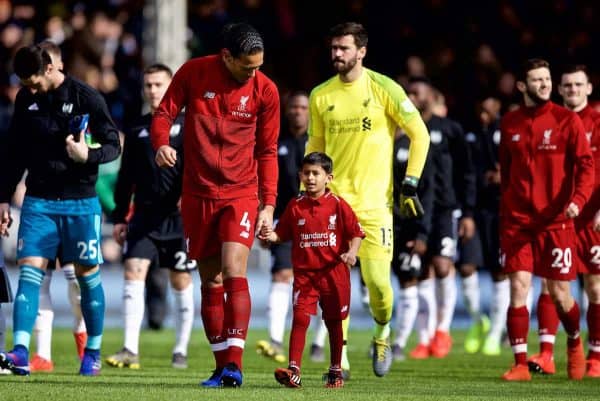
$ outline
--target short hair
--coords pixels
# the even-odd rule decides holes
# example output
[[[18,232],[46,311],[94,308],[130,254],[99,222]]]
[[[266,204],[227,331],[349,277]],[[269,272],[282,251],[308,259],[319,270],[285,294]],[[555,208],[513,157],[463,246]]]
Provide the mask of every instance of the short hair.
[[[43,49],[38,45],[33,45],[20,48],[15,55],[13,63],[13,67],[14,71],[20,79],[26,79],[34,75],[42,75],[45,71],[48,65],[52,64],[52,60],[47,51]]]
[[[320,152],[313,152],[308,154],[303,158],[302,162],[302,166],[309,165],[318,165],[322,167],[327,174],[331,174],[333,170],[333,162],[331,158],[327,154]]]
[[[590,79],[587,67],[583,64],[569,64],[564,67],[561,72],[561,77],[565,74],[570,74],[578,72],[583,72],[586,77],[586,78],[589,82]]]
[[[412,76],[411,78],[410,76],[408,83],[411,84],[422,83],[432,88],[433,88],[433,86],[432,82],[428,77],[422,76]]]
[[[336,25],[330,29],[329,35],[329,39],[331,39],[344,36],[349,35],[353,36],[355,44],[357,48],[366,47],[368,42],[368,35],[366,30],[362,24],[354,22],[347,22]]]
[[[44,40],[38,44],[38,46],[47,52],[51,54],[55,55],[59,57],[62,57],[62,53],[60,47],[55,43],[50,40]]]
[[[222,33],[222,47],[228,50],[235,59],[242,55],[251,55],[265,51],[263,40],[259,32],[255,28],[248,24],[244,23],[234,23],[224,26]]]
[[[170,77],[174,76],[172,71],[169,67],[164,64],[160,63],[155,63],[145,68],[143,72],[143,75],[151,74],[160,72],[164,72]]]
[[[527,60],[522,64],[520,73],[517,79],[520,81],[525,82],[529,71],[540,68],[545,68],[550,69],[550,65],[548,61],[540,58],[532,58]]]

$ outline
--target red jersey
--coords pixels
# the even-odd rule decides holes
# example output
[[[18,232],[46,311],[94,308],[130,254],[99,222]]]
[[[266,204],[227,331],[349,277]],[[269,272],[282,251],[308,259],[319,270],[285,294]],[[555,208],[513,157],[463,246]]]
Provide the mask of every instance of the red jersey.
[[[357,237],[364,238],[365,234],[362,229],[355,214],[346,201],[327,190],[325,194],[317,199],[313,199],[305,195],[291,200],[280,218],[275,230],[282,241],[292,241],[292,264],[294,269],[311,270],[317,270],[333,266],[341,262],[340,255],[348,251],[349,247],[349,241]]]
[[[259,189],[263,204],[275,205],[278,175],[277,142],[280,125],[279,94],[275,84],[259,71],[245,83],[236,82],[219,55],[190,59],[175,74],[152,120],[151,138],[154,149],[169,144],[169,134],[171,125],[184,106],[186,108],[184,130],[184,148],[183,194],[215,199],[228,199],[256,195]]]
[[[578,112],[584,126],[586,138],[590,144],[591,149],[595,165],[595,183],[593,193],[581,212],[580,216],[576,220],[577,227],[591,226],[596,213],[600,208],[600,114],[596,111],[588,104],[585,108]]]
[[[573,221],[565,216],[565,210],[570,202],[574,202],[581,210],[590,197],[594,183],[594,166],[590,148],[581,119],[574,112],[549,101],[538,107],[522,107],[505,115],[501,122],[501,141],[499,151],[501,174],[501,195],[500,210],[501,226],[506,229],[517,227],[527,230],[550,229],[563,226],[573,227]]]

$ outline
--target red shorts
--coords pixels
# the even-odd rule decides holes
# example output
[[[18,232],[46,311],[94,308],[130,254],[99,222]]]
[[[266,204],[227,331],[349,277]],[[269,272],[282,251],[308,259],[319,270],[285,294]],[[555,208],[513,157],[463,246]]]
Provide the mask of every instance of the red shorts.
[[[578,246],[579,272],[586,274],[600,274],[600,233],[593,230],[591,225],[577,231]]]
[[[248,197],[232,199],[211,199],[183,195],[181,205],[184,234],[186,238],[189,257],[193,259],[203,259],[220,254],[222,243],[227,242],[237,242],[251,248],[254,238],[255,224],[258,212],[259,203],[257,197]]]
[[[535,233],[519,230],[507,230],[501,233],[501,260],[504,273],[511,273],[519,271],[527,271],[544,278],[555,280],[571,281],[575,279],[577,274],[576,252],[577,248],[577,241],[574,228],[559,228],[551,230]]]
[[[351,284],[350,279],[350,270],[345,264],[341,263],[334,267],[322,270],[311,271],[294,269],[293,294],[293,303],[294,313],[305,313],[313,315],[317,314],[317,301],[323,311],[323,319],[328,320],[343,320],[348,316],[350,305]]]

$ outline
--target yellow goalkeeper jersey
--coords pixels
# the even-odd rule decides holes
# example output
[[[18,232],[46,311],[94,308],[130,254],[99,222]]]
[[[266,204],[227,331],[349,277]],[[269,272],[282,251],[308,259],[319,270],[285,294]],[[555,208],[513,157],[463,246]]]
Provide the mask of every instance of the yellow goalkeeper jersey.
[[[306,149],[307,154],[314,151],[324,152],[332,158],[334,166],[333,172],[334,178],[330,185],[331,190],[342,197],[357,211],[387,208],[392,206],[393,176],[393,147],[396,128],[400,126],[407,134],[411,140],[407,175],[420,178],[429,146],[429,136],[418,111],[407,96],[402,87],[389,78],[364,67],[360,78],[350,83],[343,82],[337,75],[312,90],[310,97],[310,114],[309,137]]]

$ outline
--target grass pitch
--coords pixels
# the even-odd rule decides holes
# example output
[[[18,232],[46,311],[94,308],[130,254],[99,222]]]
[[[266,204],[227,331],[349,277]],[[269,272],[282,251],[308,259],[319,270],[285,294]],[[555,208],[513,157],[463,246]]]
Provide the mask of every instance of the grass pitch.
[[[53,338],[53,356],[55,371],[49,374],[36,373],[29,377],[0,376],[0,401],[44,401],[99,400],[116,401],[159,400],[163,401],[222,400],[266,401],[319,400],[335,401],[362,400],[594,400],[600,399],[600,380],[587,378],[578,383],[566,379],[565,334],[558,335],[556,359],[558,373],[552,377],[535,375],[531,383],[504,383],[499,376],[512,364],[512,355],[507,347],[499,358],[465,354],[462,345],[465,332],[453,331],[455,346],[447,359],[435,360],[395,362],[389,374],[383,378],[373,376],[370,359],[366,356],[371,333],[364,331],[352,331],[350,339],[351,378],[343,389],[324,389],[321,377],[328,365],[311,363],[306,352],[304,361],[302,390],[282,388],[273,378],[273,370],[279,365],[254,353],[256,341],[266,337],[266,331],[251,330],[248,338],[244,370],[244,386],[238,389],[202,389],[197,384],[209,376],[213,367],[213,360],[202,331],[195,329],[190,346],[189,365],[188,370],[176,370],[169,366],[174,335],[172,331],[143,332],[140,345],[142,370],[115,369],[104,365],[101,377],[87,378],[77,376],[79,364],[75,357],[75,347],[70,330],[56,329]],[[110,329],[104,334],[103,357],[122,347],[122,330]],[[530,353],[537,350],[536,334],[530,333]]]

